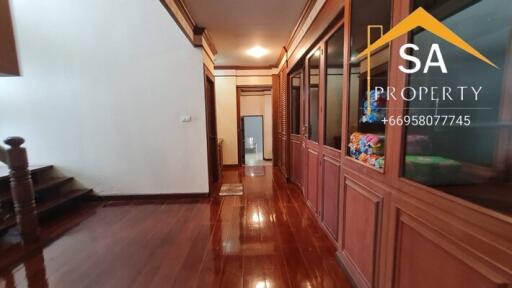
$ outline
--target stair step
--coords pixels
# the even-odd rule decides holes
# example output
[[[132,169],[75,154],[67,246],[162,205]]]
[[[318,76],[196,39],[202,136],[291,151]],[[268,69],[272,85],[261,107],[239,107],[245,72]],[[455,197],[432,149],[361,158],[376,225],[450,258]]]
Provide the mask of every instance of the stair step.
[[[11,195],[8,193],[4,193],[0,194],[0,203],[11,199]]]
[[[44,213],[65,203],[82,196],[92,192],[92,189],[78,189],[72,190],[66,192],[55,198],[36,205],[37,212],[39,215]],[[14,215],[1,222],[0,223],[0,231],[13,226],[16,225],[16,220]]]
[[[46,190],[53,188],[55,188],[63,185],[69,183],[75,179],[72,177],[59,177],[57,178],[51,178],[47,180],[42,183],[35,185],[34,188],[36,194],[41,191]]]
[[[53,165],[33,165],[35,166],[30,166],[29,169],[32,175],[44,172],[53,168]],[[0,166],[0,181],[8,180],[9,178],[9,171],[7,167],[6,166],[2,166],[1,168]]]
[[[37,196],[37,193],[46,190],[57,187],[62,186],[74,180],[74,178],[72,177],[60,177],[56,178],[51,178],[47,180],[46,180],[42,183],[35,185],[34,188],[36,196]],[[11,200],[11,195],[9,190],[8,192],[4,192],[0,194],[0,203],[9,200]]]
[[[4,230],[5,229],[9,228],[15,225],[16,225],[16,219],[14,215],[13,215],[2,221],[0,223],[0,231]]]
[[[39,214],[43,213],[49,210],[67,202],[72,200],[89,193],[92,192],[92,189],[78,189],[74,190],[71,190],[64,193],[54,199],[49,200],[44,202],[37,205],[37,210]]]

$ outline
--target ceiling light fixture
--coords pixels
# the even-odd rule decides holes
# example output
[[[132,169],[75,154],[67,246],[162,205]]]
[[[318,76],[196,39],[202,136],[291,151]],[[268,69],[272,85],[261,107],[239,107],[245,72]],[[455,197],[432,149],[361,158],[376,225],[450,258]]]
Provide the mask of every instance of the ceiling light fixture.
[[[264,47],[256,46],[246,51],[247,54],[251,56],[256,58],[260,58],[268,54],[269,53],[268,49],[262,48]]]

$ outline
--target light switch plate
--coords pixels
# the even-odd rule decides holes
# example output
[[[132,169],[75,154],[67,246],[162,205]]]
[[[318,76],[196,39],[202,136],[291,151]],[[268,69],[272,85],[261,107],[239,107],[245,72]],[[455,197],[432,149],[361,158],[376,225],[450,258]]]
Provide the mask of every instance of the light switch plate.
[[[181,122],[184,123],[190,122],[192,121],[192,117],[189,115],[185,115],[181,117]]]

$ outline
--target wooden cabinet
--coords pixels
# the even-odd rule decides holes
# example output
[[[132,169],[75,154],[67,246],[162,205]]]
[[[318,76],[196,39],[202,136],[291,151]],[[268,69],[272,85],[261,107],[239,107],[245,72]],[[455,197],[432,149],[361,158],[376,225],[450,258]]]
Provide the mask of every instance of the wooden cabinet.
[[[354,105],[350,97],[362,98],[366,92],[366,71],[359,69],[356,82],[351,80],[355,67],[363,67],[365,63],[354,64],[350,43],[366,46],[366,33],[363,44],[351,39],[351,33],[366,32],[366,24],[354,23],[352,17],[369,16],[357,21],[383,21],[386,12],[389,17],[386,32],[410,14],[414,8],[413,3],[424,3],[427,10],[440,3],[433,1],[414,1],[388,0],[389,8],[383,7],[385,0],[363,2],[364,9],[377,9],[378,17],[374,19],[366,12],[352,14],[353,0],[345,0],[343,15],[333,21],[330,27],[344,27],[343,62],[352,64],[343,66],[343,97],[341,107],[341,139],[332,142],[341,144],[340,151],[325,145],[325,79],[318,82],[319,90],[318,142],[308,143],[304,134],[291,136],[286,122],[291,118],[279,117],[283,135],[282,151],[291,162],[292,176],[290,180],[303,188],[305,198],[330,237],[337,242],[339,260],[346,268],[357,287],[508,287],[512,285],[512,213],[510,189],[501,190],[492,185],[469,187],[441,187],[439,181],[434,184],[424,183],[404,173],[407,155],[413,153],[405,148],[410,144],[405,127],[363,124],[361,120],[361,101]],[[506,44],[500,53],[501,64],[500,72],[492,71],[487,74],[500,73],[497,92],[492,95],[500,106],[492,111],[501,125],[496,126],[496,138],[501,139],[492,154],[495,158],[480,166],[463,163],[461,172],[481,177],[469,177],[478,182],[487,175],[495,175],[486,179],[510,188],[510,171],[502,168],[511,164],[511,151],[502,147],[511,147],[511,96],[512,58],[512,41],[501,34],[492,34]],[[406,64],[399,56],[400,45],[413,41],[405,34],[378,51],[381,57],[375,57],[373,74],[383,86],[403,87],[410,79],[396,67]],[[382,134],[385,139],[382,166],[369,165],[350,155],[350,135],[357,130],[364,133]],[[294,52],[280,74],[282,82],[294,74],[304,64],[307,72],[307,58]],[[386,117],[407,115],[407,104],[402,98],[386,101]],[[456,14],[470,6],[477,12],[493,1],[485,0],[474,6],[462,1],[450,1],[456,9]],[[319,47],[324,50],[329,36],[318,37],[306,48],[308,57]],[[500,17],[491,17],[486,25],[504,18],[506,8]],[[306,148],[303,161],[297,160],[301,146]],[[305,95],[308,104],[308,82],[303,80]],[[289,111],[283,107],[280,116],[289,115]],[[322,35],[331,35],[336,28],[331,28]],[[319,78],[324,77],[325,69],[319,69]],[[363,25],[365,29],[353,29],[352,25]],[[469,197],[486,192],[485,197]],[[481,50],[494,46],[481,44]],[[282,105],[290,105],[287,99],[282,99]],[[303,171],[303,178],[297,177],[299,169]],[[437,151],[449,149],[446,144]],[[444,143],[438,139],[432,145]],[[480,32],[472,31],[469,36]],[[485,164],[490,168],[481,169]],[[310,124],[307,119],[302,124]]]

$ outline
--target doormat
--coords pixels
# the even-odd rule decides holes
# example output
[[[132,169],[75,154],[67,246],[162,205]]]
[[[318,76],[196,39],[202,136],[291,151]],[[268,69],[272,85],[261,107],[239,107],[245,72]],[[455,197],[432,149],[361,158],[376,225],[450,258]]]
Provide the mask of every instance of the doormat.
[[[236,184],[223,184],[220,190],[219,195],[222,196],[238,196],[243,195],[243,184],[239,183],[234,183]]]

